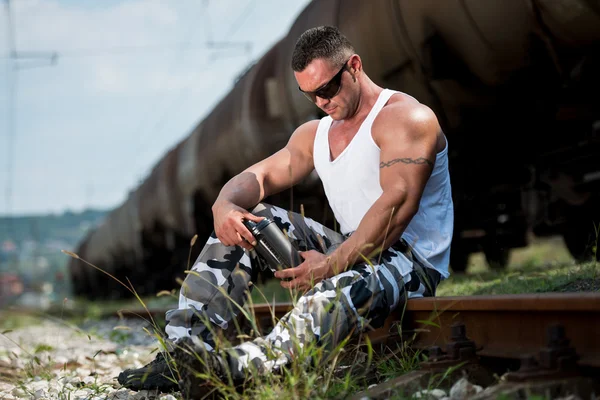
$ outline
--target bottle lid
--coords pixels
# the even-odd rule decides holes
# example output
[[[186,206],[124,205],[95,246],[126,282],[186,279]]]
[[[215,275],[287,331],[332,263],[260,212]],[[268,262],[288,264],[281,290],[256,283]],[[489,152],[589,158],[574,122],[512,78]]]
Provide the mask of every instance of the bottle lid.
[[[272,222],[269,218],[265,218],[256,224],[254,221],[248,220],[243,220],[244,225],[248,228],[254,236],[255,236],[259,235],[262,230]]]
[[[259,231],[261,231],[262,230],[272,222],[269,218],[265,218],[259,222],[255,225],[255,228]]]

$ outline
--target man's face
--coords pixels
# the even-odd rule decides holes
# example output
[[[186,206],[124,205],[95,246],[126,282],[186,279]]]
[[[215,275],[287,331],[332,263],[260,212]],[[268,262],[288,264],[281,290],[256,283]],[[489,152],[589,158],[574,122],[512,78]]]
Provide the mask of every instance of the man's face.
[[[342,67],[336,65],[332,65],[328,60],[322,59],[314,59],[302,72],[294,72],[297,81],[300,89],[304,92],[313,92],[306,97],[311,97],[316,105],[335,120],[340,120],[345,118],[350,114],[354,96],[354,90],[352,86],[353,80],[348,68],[348,62]],[[320,93],[327,93],[334,96],[329,99],[319,96]],[[339,83],[339,91],[336,92]]]

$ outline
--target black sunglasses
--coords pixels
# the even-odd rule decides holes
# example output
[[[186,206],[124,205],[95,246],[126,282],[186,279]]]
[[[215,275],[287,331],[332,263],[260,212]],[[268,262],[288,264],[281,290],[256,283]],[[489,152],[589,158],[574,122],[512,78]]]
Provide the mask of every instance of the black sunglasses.
[[[316,90],[314,91],[303,91],[299,86],[298,88],[311,102],[316,103],[316,98],[319,97],[328,100],[336,96],[339,92],[341,88],[341,81],[342,75],[347,66],[348,59],[344,64],[337,74],[328,82]]]

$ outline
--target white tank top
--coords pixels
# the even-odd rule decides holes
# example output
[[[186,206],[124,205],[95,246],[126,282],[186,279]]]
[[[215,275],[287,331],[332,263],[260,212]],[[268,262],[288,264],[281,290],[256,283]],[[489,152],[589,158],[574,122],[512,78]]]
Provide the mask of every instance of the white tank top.
[[[329,116],[322,118],[317,129],[314,143],[313,156],[315,168],[323,184],[326,195],[343,234],[354,232],[364,216],[372,205],[383,193],[380,183],[380,150],[371,135],[372,124],[378,114],[393,94],[401,92],[384,89],[352,140],[337,158],[331,162],[328,134],[333,120]],[[448,164],[448,144],[446,139],[446,148],[437,154],[433,170],[424,190],[417,213],[406,228],[402,236],[429,264],[444,276],[448,277],[449,256],[453,230],[454,214]]]

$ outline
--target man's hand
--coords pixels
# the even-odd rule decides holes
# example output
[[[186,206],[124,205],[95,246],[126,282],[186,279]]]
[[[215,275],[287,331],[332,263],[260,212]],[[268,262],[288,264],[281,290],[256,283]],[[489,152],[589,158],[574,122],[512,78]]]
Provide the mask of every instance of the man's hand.
[[[213,213],[215,233],[219,239],[224,245],[229,246],[239,245],[248,250],[252,250],[254,245],[256,245],[256,240],[252,234],[242,222],[244,219],[258,222],[264,219],[264,217],[259,217],[252,214],[246,210],[231,203],[226,203],[217,207],[213,208]]]
[[[281,281],[281,286],[285,288],[297,288],[303,290],[309,289],[317,283],[334,275],[333,270],[330,264],[330,258],[323,254],[314,250],[299,253],[304,260],[299,266],[275,272],[274,276],[281,279],[290,278],[294,278],[289,281]]]

